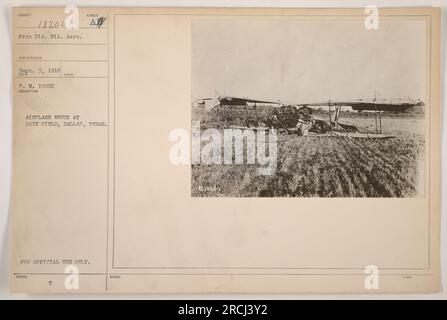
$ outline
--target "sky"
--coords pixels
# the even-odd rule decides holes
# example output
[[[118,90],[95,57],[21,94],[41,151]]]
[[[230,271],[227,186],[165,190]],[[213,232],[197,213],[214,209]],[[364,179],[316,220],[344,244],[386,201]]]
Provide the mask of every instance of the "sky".
[[[358,18],[307,20],[289,19],[280,21],[258,18],[249,20],[240,18],[228,20],[195,20],[192,24],[192,97],[201,98],[224,95],[298,103],[358,99],[373,99],[376,91],[377,98],[408,98],[425,100],[425,87],[427,59],[426,48],[426,24],[424,20],[410,19],[403,20],[379,19],[379,30],[369,30],[364,27],[363,20]]]

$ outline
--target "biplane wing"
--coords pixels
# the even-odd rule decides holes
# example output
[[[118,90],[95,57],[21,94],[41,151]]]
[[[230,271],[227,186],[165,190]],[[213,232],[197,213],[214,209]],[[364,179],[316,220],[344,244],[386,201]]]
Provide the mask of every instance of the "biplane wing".
[[[206,98],[200,100],[214,100],[218,101],[220,105],[235,106],[245,105],[249,103],[269,104],[274,105],[283,106],[281,105],[316,107],[322,107],[330,105],[335,106],[350,106],[355,111],[377,111],[400,112],[405,111],[415,106],[424,106],[425,104],[421,100],[405,99],[398,98],[396,99],[377,99],[371,100],[361,99],[334,101],[329,100],[322,102],[303,103],[297,102],[287,102],[279,100],[267,100],[246,98],[242,97],[226,96],[219,96],[216,98]]]
[[[243,105],[247,103],[251,103],[270,104],[276,104],[280,105],[282,103],[279,101],[275,101],[261,100],[245,98],[234,97],[228,96],[219,96],[217,99],[219,100],[221,104],[228,105]]]
[[[350,106],[353,110],[358,111],[379,111],[398,112],[402,112],[407,110],[415,106],[424,106],[425,104],[420,100],[403,99],[385,100],[373,100],[369,101],[361,99],[349,101],[328,101],[321,103],[313,103],[299,104],[305,106],[325,106],[329,105],[338,106]]]

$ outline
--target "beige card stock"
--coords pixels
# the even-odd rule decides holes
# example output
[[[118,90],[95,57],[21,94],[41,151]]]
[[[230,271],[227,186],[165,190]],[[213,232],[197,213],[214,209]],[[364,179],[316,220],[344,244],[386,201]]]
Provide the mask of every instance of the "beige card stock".
[[[440,11],[434,8],[390,9],[222,9],[70,8],[15,8],[13,12],[14,105],[13,134],[12,253],[11,289],[15,292],[346,292],[433,292],[439,290],[440,142]],[[227,134],[242,135],[242,164],[223,144]]]

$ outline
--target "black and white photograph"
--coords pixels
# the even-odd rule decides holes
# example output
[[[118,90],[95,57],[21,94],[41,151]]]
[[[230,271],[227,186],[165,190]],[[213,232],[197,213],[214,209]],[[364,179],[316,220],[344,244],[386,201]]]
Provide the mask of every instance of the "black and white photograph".
[[[193,150],[191,195],[195,197],[330,197],[405,198],[424,196],[425,144],[426,119],[425,112],[428,96],[427,65],[430,57],[427,51],[427,23],[421,19],[406,19],[381,18],[376,25],[361,18],[321,16],[313,19],[302,19],[295,17],[284,19],[257,17],[222,20],[196,20],[192,22],[192,106]]]

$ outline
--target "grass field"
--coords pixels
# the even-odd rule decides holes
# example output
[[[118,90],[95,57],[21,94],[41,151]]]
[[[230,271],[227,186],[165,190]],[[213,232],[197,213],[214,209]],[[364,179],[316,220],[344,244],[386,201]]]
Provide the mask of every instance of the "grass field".
[[[278,157],[276,174],[269,176],[260,176],[256,174],[257,165],[193,165],[192,170],[192,196],[255,197],[259,196],[274,197],[412,197],[422,194],[423,185],[418,177],[422,175],[424,146],[423,118],[394,117],[383,117],[382,122],[384,133],[395,135],[390,139],[352,139],[339,137],[278,135]],[[374,119],[362,116],[345,118],[344,123],[355,124],[363,131],[375,131]]]

